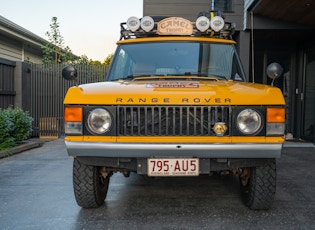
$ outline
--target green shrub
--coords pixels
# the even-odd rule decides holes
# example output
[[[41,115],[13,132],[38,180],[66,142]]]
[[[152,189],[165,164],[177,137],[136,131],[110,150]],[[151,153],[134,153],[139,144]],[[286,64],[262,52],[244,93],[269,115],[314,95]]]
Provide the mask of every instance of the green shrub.
[[[0,150],[2,150],[6,149],[15,145],[15,143],[14,138],[10,136],[11,131],[12,133],[13,127],[13,122],[9,118],[8,111],[0,108]]]
[[[33,118],[31,117],[30,116],[28,112],[26,112],[19,108],[12,109],[12,107],[10,107],[7,109],[11,120],[13,123],[13,128],[10,133],[10,136],[14,138],[15,141],[22,141],[27,139],[32,131],[32,126]]]
[[[18,108],[12,109],[14,108],[10,107],[6,109],[0,109],[0,150],[4,150],[13,146],[18,142],[25,140],[28,138],[32,130],[32,125],[33,119],[34,118],[30,117],[29,113],[22,110],[22,109]]]

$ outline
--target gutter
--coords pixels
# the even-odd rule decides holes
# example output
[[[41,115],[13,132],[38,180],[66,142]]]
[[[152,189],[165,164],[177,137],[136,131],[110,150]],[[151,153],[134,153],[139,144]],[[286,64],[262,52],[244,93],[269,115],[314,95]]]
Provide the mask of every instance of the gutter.
[[[1,16],[0,17],[0,31],[3,31],[4,33],[19,39],[26,42],[30,43],[37,46],[42,47],[44,44],[49,43],[48,41],[29,31],[20,26]]]

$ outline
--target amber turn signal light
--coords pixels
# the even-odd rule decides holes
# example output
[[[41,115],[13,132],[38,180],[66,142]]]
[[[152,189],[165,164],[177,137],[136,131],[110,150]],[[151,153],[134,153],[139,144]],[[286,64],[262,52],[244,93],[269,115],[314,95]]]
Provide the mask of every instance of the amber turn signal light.
[[[276,123],[280,123],[285,122],[285,109],[283,108],[267,108],[267,122]]]
[[[67,122],[82,122],[82,107],[65,107],[64,114],[64,121]]]

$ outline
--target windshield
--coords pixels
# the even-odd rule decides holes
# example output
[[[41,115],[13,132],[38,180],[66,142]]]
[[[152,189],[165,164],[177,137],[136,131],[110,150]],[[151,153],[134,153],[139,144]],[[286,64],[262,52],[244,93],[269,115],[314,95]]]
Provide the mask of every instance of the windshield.
[[[107,78],[107,80],[134,79],[138,77],[177,76],[196,76],[205,77],[230,80],[244,81],[244,75],[240,63],[233,45],[229,44],[206,43],[196,42],[157,42],[155,43],[133,43],[120,45],[117,50]]]

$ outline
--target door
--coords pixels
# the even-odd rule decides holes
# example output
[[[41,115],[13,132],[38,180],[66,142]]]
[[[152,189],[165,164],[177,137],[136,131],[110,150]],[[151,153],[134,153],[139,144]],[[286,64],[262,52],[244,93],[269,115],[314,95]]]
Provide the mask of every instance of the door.
[[[294,130],[294,121],[293,117],[294,113],[293,110],[292,89],[294,86],[294,80],[295,64],[296,61],[295,58],[296,51],[291,47],[283,45],[278,47],[272,46],[267,46],[262,43],[262,44],[257,45],[257,49],[255,52],[255,82],[274,86],[280,88],[283,94],[286,104],[286,128],[285,130],[286,134],[290,133],[292,134]],[[266,70],[268,65],[275,62],[280,64],[283,69],[283,74],[278,78],[273,81],[267,77]]]
[[[315,47],[306,50],[304,57],[304,63],[303,90],[301,95],[302,105],[302,119],[301,130],[302,138],[306,140],[315,142],[314,136],[315,126],[314,128],[315,120]]]

